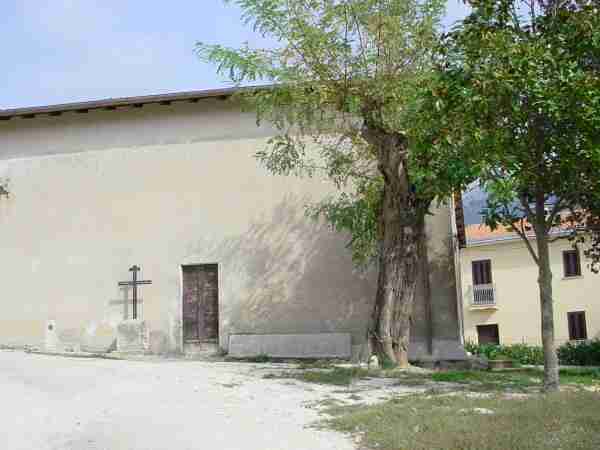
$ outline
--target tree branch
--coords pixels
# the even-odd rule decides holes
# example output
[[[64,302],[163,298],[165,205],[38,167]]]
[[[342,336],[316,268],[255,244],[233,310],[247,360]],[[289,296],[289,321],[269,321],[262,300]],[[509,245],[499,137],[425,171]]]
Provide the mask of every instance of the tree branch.
[[[522,217],[519,222],[520,229],[513,224],[512,223],[511,228],[522,238],[525,243],[527,249],[534,260],[536,264],[539,264],[539,260],[538,256],[532,246],[525,229],[524,219]]]
[[[549,238],[548,241],[549,243],[553,243],[563,239],[569,239],[570,236],[567,234],[558,234],[558,235],[552,238]]]
[[[546,220],[546,228],[551,229],[557,214],[562,210],[564,203],[563,204],[563,199],[559,198],[558,198],[551,211],[547,219]]]

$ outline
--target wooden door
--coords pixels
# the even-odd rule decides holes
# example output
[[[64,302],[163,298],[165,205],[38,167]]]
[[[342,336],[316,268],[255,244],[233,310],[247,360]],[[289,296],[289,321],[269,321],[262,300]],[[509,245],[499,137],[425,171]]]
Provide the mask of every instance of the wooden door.
[[[214,341],[218,340],[219,319],[218,296],[218,264],[202,264],[204,265],[183,266],[183,333],[184,341]]]

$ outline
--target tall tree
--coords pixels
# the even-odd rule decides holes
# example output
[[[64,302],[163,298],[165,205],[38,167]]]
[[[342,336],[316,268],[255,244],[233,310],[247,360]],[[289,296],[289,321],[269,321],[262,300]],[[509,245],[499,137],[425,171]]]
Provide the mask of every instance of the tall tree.
[[[519,235],[538,268],[542,339],[545,363],[544,387],[548,391],[559,389],[558,363],[555,349],[552,280],[549,245],[558,227],[575,229],[581,220],[572,221],[564,211],[587,217],[600,198],[600,10],[597,1],[577,0],[471,0],[472,14],[456,29],[446,37],[442,50],[442,63],[436,83],[424,90],[421,108],[430,129],[416,131],[415,135],[428,145],[435,135],[436,154],[471,177],[477,176],[489,194],[485,220],[492,228],[501,225],[509,226]],[[434,167],[429,169],[432,182],[437,182]],[[449,182],[442,177],[439,181],[443,189]]]
[[[425,234],[425,220],[432,198],[417,191],[410,166],[408,140],[404,131],[410,121],[405,108],[415,92],[415,87],[432,66],[438,26],[445,4],[444,0],[235,0],[243,12],[244,20],[265,36],[280,44],[272,49],[231,48],[200,43],[198,49],[201,57],[218,65],[218,70],[237,84],[270,81],[270,89],[250,89],[241,93],[245,103],[257,111],[258,120],[273,123],[278,133],[257,156],[272,173],[308,175],[321,171],[337,184],[340,194],[310,208],[311,213],[326,216],[335,228],[351,231],[353,255],[360,260],[377,258],[379,272],[377,293],[369,333],[372,351],[398,365],[407,366],[410,320]]]

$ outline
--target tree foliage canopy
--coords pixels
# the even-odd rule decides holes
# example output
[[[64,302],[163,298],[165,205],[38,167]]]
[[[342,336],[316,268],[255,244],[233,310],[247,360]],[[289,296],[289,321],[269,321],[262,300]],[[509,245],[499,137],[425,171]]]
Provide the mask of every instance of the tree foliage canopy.
[[[308,208],[309,215],[324,215],[334,228],[351,232],[353,256],[357,262],[367,262],[377,255],[378,222],[383,182],[381,173],[377,169],[377,154],[364,137],[363,127],[366,123],[385,132],[403,134],[410,125],[408,104],[413,100],[419,84],[430,75],[433,64],[440,20],[444,11],[444,0],[236,0],[232,1],[242,9],[245,22],[262,34],[278,42],[279,46],[271,49],[233,48],[199,43],[197,49],[202,58],[216,63],[220,72],[237,84],[263,82],[272,83],[270,87],[242,91],[241,97],[245,104],[257,113],[257,118],[275,125],[278,133],[257,156],[266,168],[276,174],[310,176],[318,172],[327,176],[339,189],[338,194]]]
[[[519,224],[524,217],[534,224],[536,195],[543,195],[543,204],[547,209],[545,231],[550,230],[563,216],[558,213],[567,209],[580,209],[595,202],[600,194],[600,48],[600,11],[595,1],[536,1],[524,3],[517,0],[485,1],[471,1],[475,12],[458,28],[446,36],[442,45],[443,65],[435,84],[426,93],[424,103],[431,111],[428,123],[435,124],[433,132],[425,128],[415,131],[422,141],[433,138],[425,133],[433,133],[437,138],[438,156],[456,165],[458,178],[467,181],[477,177],[490,193],[486,221],[490,226]]]
[[[417,127],[415,134],[421,150],[434,142],[434,154],[460,169],[451,178],[428,176],[442,189],[458,184],[453,177],[464,176],[461,182],[477,178],[489,194],[485,220],[493,229],[500,224],[510,227],[519,234],[538,267],[541,313],[541,331],[545,362],[545,388],[549,391],[558,390],[558,361],[555,354],[552,279],[549,244],[552,232],[558,226],[571,226],[573,231],[585,220],[592,219],[600,198],[600,11],[598,2],[593,0],[472,0],[473,13],[455,30],[446,37],[441,47],[442,62],[438,77],[424,90],[420,106],[426,127]],[[531,228],[536,239],[531,239]]]

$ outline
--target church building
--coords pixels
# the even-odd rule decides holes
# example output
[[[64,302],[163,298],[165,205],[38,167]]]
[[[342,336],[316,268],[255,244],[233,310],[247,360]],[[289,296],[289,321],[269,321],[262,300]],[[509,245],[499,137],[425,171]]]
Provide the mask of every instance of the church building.
[[[48,352],[81,352],[138,351],[160,354],[178,354],[221,350],[240,355],[364,357],[366,334],[375,294],[376,273],[355,268],[347,246],[349,237],[305,216],[305,205],[336,191],[326,179],[274,176],[261,167],[254,156],[274,133],[268,126],[257,127],[253,113],[242,113],[229,88],[8,110],[0,110],[0,346],[32,347]],[[419,291],[412,320],[411,359],[463,359],[460,340],[451,207],[438,207],[428,221],[431,296]]]

